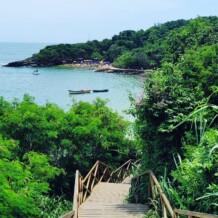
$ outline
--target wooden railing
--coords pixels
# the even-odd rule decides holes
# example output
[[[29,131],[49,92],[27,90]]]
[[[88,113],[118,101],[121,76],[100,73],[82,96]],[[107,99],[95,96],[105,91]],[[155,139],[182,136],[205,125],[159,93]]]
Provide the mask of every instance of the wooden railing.
[[[137,162],[133,162],[131,159],[125,163],[120,167],[118,169],[114,170],[112,168],[100,161],[97,161],[88,173],[84,179],[78,170],[76,172],[74,190],[73,208],[74,210],[73,216],[70,217],[78,218],[78,211],[79,207],[87,198],[91,193],[94,187],[100,182],[119,182],[129,175],[130,169],[132,169],[132,167],[136,167]]]
[[[79,207],[83,201],[83,178],[79,171],[77,169],[75,177],[74,191],[73,206],[74,212],[73,217],[76,218],[78,217],[78,211]]]
[[[126,177],[130,175],[132,168],[136,168],[138,161],[134,162],[131,159],[115,170],[110,167],[102,162],[97,161],[86,176],[84,179],[78,170],[76,172],[75,179],[74,192],[73,207],[73,211],[70,212],[62,216],[61,218],[78,218],[78,211],[79,207],[87,198],[91,193],[96,184],[100,182],[112,182],[117,183],[123,181]],[[157,179],[152,171],[148,171],[131,179],[131,186],[130,195],[135,203],[148,203],[148,199],[152,199],[156,203],[158,204],[159,212],[161,213],[161,217],[165,218],[169,217],[174,218],[184,217],[193,218],[218,218],[218,216],[209,214],[195,212],[191,211],[176,209],[173,210]]]
[[[91,193],[95,185],[99,183],[100,182],[106,182],[109,180],[110,180],[113,169],[102,162],[98,161],[96,163],[89,172],[83,180],[82,182],[83,184],[83,199],[81,203],[85,201],[86,199]]]
[[[133,178],[132,177],[131,184],[131,194],[133,197],[135,202],[138,203],[148,203],[146,202],[149,198],[158,203],[159,207],[160,209],[161,207],[162,218],[166,218],[170,215],[171,218],[176,218],[175,213],[172,208],[159,183],[152,171],[148,171],[144,173]]]
[[[140,161],[138,160],[134,162],[131,158],[130,160],[129,160],[118,168],[112,172],[112,173],[108,181],[109,182],[116,182],[114,183],[122,182],[126,177],[130,175],[131,171],[133,168],[137,168],[137,163]]]
[[[216,215],[202,213],[184,210],[176,209],[173,210],[172,206],[171,206],[169,201],[163,191],[157,179],[151,170],[146,172],[131,179],[131,188],[130,195],[131,195],[133,199],[132,200],[136,203],[148,203],[148,199],[152,200],[153,204],[157,204],[158,211],[161,215],[161,217],[166,218],[170,217],[173,218],[185,217],[192,218],[218,218],[218,216]]]
[[[179,218],[181,214],[183,218],[184,216],[190,218],[218,218],[218,215],[215,215],[203,213],[196,212],[185,210],[178,209],[174,209],[174,211],[176,215],[176,218],[177,216]]]
[[[73,204],[74,214],[74,218],[77,218],[78,216],[78,211],[79,207],[86,199],[91,193],[95,185],[100,182],[105,182],[109,180],[112,173],[113,169],[105,164],[99,161],[97,161],[88,173],[84,179],[78,170],[76,172],[74,188],[74,195]]]

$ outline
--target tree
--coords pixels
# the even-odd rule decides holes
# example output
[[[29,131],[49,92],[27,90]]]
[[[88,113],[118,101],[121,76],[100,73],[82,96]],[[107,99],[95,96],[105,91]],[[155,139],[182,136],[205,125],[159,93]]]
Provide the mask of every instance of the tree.
[[[180,197],[180,202],[187,208],[192,210],[205,212],[210,213],[216,213],[218,205],[216,203],[218,191],[217,179],[218,173],[218,164],[217,160],[218,156],[217,147],[218,138],[217,123],[216,119],[218,112],[218,107],[215,105],[206,105],[198,108],[188,116],[189,117],[182,122],[192,122],[195,124],[193,128],[194,128],[195,135],[194,137],[189,130],[186,134],[183,141],[184,155],[183,159],[179,158],[176,170],[173,171],[172,174],[174,180],[174,184]],[[176,126],[183,125],[181,123]]]
[[[106,106],[106,102],[98,99],[92,104],[84,102],[77,102],[68,112],[64,112],[61,108],[53,104],[47,104],[44,106],[37,105],[32,97],[26,95],[21,102],[15,101],[8,105],[2,99],[2,107],[0,106],[2,113],[0,117],[1,126],[0,131],[5,137],[19,141],[18,153],[17,154],[19,158],[23,158],[25,154],[33,151],[47,155],[51,160],[51,164],[56,167],[64,169],[67,175],[60,175],[51,185],[53,193],[62,195],[63,191],[67,194],[71,195],[74,178],[74,173],[77,168],[84,174],[88,171],[95,161],[100,160],[112,165],[117,166],[124,161],[134,155],[134,149],[131,145],[130,140],[126,138],[126,131],[128,123]]]
[[[17,146],[17,142],[13,140],[4,140],[0,134],[0,146],[1,151],[0,156],[0,191],[0,217],[26,217],[39,216],[40,212],[38,207],[39,205],[38,198],[40,198],[42,194],[49,192],[49,187],[48,180],[53,179],[57,175],[63,172],[63,171],[55,167],[53,167],[49,164],[48,159],[45,155],[38,154],[34,152],[28,153],[25,154],[25,161],[20,160],[16,154]]]
[[[145,154],[145,161],[148,167],[154,170],[159,174],[163,174],[165,166],[170,170],[174,165],[172,157],[177,152],[181,153],[182,144],[181,142],[183,137],[189,127],[188,123],[181,126],[176,130],[171,128],[178,123],[199,105],[200,105],[206,102],[216,104],[218,103],[217,91],[214,91],[218,81],[217,76],[217,45],[213,45],[211,46],[202,46],[194,51],[190,50],[180,58],[182,59],[174,65],[168,63],[163,65],[161,69],[148,75],[145,86],[145,95],[140,103],[135,103],[136,107],[133,113],[136,117],[136,123],[137,131],[143,140],[142,150]]]

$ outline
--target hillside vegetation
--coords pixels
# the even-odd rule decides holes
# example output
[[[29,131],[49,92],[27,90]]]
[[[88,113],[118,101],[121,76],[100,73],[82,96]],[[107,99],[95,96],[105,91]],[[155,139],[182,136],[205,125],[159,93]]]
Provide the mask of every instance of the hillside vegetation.
[[[52,66],[71,63],[79,58],[88,59],[88,60],[97,58],[97,59],[111,62],[115,67],[126,68],[135,68],[142,69],[159,68],[165,60],[175,63],[186,50],[205,44],[210,45],[215,43],[217,38],[217,29],[218,17],[197,17],[199,18],[188,20],[178,20],[156,25],[146,30],[132,31],[134,30],[127,30],[113,36],[112,39],[105,39],[101,41],[93,40],[85,43],[69,44],[63,44],[48,46],[30,58],[22,62],[15,62],[15,66],[29,65],[34,66]]]
[[[144,87],[145,93],[140,100],[132,100],[132,106],[130,112],[135,116],[134,131],[134,137],[127,137],[128,123],[106,106],[106,102],[99,99],[92,103],[81,102],[75,103],[69,111],[65,112],[55,104],[37,105],[32,97],[25,95],[21,103],[15,100],[10,103],[0,98],[0,191],[0,217],[50,217],[59,201],[56,196],[72,197],[74,173],[77,168],[85,175],[93,164],[98,159],[116,167],[130,158],[141,158],[141,171],[152,169],[158,177],[173,207],[210,213],[217,214],[218,208],[217,198],[218,194],[218,87],[218,17],[199,17],[188,21],[180,20],[157,25],[145,31],[124,31],[108,40],[104,40],[100,42],[96,40],[72,45],[61,45],[49,46],[24,62],[28,64],[36,64],[40,66],[51,66],[73,61],[78,58],[98,58],[113,62],[114,66],[137,68],[158,68],[147,75]],[[60,210],[56,217],[69,208],[69,202],[60,203]],[[50,211],[44,216],[45,211]]]
[[[61,196],[72,201],[72,193],[76,168],[85,175],[97,160],[103,161],[114,167],[119,166],[124,160],[128,160],[136,152],[130,140],[126,138],[126,134],[128,123],[121,118],[118,114],[113,112],[105,106],[106,102],[98,99],[92,103],[79,102],[73,105],[69,111],[65,112],[60,108],[53,104],[47,104],[44,106],[37,105],[32,97],[26,95],[21,102],[15,101],[10,103],[0,98],[0,202],[0,217],[57,217],[65,212],[72,209],[71,203],[66,203],[56,196]]]
[[[131,112],[136,117],[135,128],[137,134],[141,142],[141,150],[143,161],[143,165],[142,170],[151,169],[160,177],[165,175],[163,183],[166,192],[173,206],[179,208],[217,214],[218,208],[217,196],[218,196],[218,133],[217,129],[218,125],[218,26],[217,17],[200,18],[192,20],[185,26],[171,32],[168,39],[167,52],[162,60],[162,66],[157,70],[148,75],[145,84],[145,94],[139,102],[135,101]]]

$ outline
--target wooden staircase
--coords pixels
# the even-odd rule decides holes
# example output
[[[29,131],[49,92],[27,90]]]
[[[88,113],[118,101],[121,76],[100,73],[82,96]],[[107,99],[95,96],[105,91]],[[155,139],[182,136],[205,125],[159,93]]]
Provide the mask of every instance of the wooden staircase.
[[[107,218],[111,217],[116,218],[143,218],[148,210],[148,208],[146,205],[138,204],[133,204],[127,203],[126,198],[128,196],[130,187],[131,186],[129,177],[126,178],[123,183],[112,183],[100,182],[93,190],[91,195],[87,199],[79,208],[78,213],[78,218],[88,218],[93,217],[100,218]]]
[[[131,169],[137,167],[137,163],[130,160],[115,170],[98,160],[84,179],[77,169],[76,173],[74,191],[73,210],[58,218],[143,218],[149,209],[147,204],[149,199],[153,199],[158,204],[158,210],[163,218],[177,218],[182,217],[195,218],[218,218],[218,215],[207,214],[184,210],[176,209],[173,210],[157,179],[152,171],[147,171],[130,179]],[[128,195],[131,195],[133,203],[127,203],[126,199]]]

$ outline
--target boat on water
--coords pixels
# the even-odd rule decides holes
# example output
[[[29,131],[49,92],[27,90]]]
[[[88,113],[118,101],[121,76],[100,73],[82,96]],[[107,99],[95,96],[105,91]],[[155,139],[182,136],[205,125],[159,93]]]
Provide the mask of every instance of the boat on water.
[[[84,94],[89,93],[92,91],[90,90],[68,90],[69,94]]]
[[[96,93],[99,92],[108,92],[110,90],[106,89],[101,89],[103,90],[94,90],[92,91]]]
[[[33,70],[33,75],[39,75],[41,73],[39,73],[37,68],[34,72]]]

